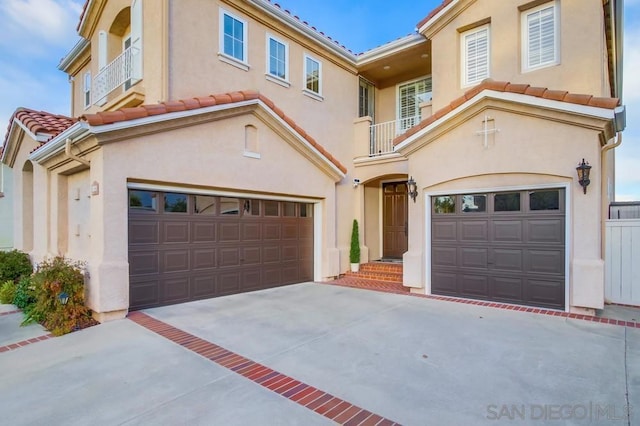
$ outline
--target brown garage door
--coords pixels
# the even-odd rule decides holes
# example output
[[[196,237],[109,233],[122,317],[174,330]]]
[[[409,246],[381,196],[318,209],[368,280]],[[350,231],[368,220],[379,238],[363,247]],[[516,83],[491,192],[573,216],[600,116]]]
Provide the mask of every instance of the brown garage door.
[[[443,196],[432,198],[432,293],[534,306],[565,309],[565,198],[563,189],[545,189],[543,190]]]
[[[311,204],[146,191],[129,190],[129,232],[130,310],[166,305],[308,281],[313,279],[313,221]]]

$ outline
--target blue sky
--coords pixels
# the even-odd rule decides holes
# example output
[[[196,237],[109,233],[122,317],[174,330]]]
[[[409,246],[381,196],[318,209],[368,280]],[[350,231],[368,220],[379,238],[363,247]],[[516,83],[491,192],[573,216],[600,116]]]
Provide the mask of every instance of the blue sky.
[[[20,106],[68,115],[70,89],[66,75],[57,69],[58,62],[74,45],[78,39],[75,29],[84,0],[0,0],[0,25],[4,30],[0,42],[0,128],[5,128],[14,110]],[[317,2],[306,0],[275,0],[283,7],[338,41],[356,53],[364,51],[413,32],[415,25],[435,7],[440,4],[441,0],[394,0],[392,9],[381,5],[389,5],[387,0],[370,0],[366,2],[355,2],[351,0],[324,0],[320,9]],[[634,171],[640,168],[640,107],[640,78],[635,77],[640,66],[640,0],[625,0],[625,63],[624,102],[627,107],[627,128],[624,134],[622,145],[616,149],[617,167],[616,197],[618,201],[631,200],[640,200],[640,174]],[[385,10],[385,14],[379,14],[378,10]]]

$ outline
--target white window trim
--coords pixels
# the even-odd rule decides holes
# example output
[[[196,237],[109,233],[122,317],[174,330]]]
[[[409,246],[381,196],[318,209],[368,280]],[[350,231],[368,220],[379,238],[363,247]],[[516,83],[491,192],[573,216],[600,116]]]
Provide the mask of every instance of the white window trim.
[[[221,61],[234,66],[248,72],[250,68],[248,61],[248,22],[236,15],[220,7],[219,12],[219,49],[218,56]],[[225,15],[239,21],[243,24],[243,60],[240,60],[224,52],[224,19]]]
[[[265,76],[267,80],[275,83],[287,88],[290,87],[289,58],[289,44],[285,41],[267,32],[266,37],[266,55]],[[284,59],[285,63],[285,77],[284,79],[278,76],[274,75],[270,73],[270,58],[271,60],[270,41],[273,40],[283,45],[285,49],[285,55]]]
[[[395,85],[395,91],[396,113],[396,120],[400,120],[401,113],[400,92],[400,87],[406,85],[430,78],[432,79],[432,88],[431,92],[425,92],[433,94],[433,79],[432,74],[428,74],[414,79],[401,82]]]
[[[92,83],[91,71],[86,71],[83,75],[83,102],[85,110],[90,108],[92,103],[91,95]],[[87,93],[90,96],[87,103]]]
[[[521,28],[522,32],[521,36],[522,50],[522,72],[524,73],[537,70],[543,68],[554,66],[560,64],[560,45],[559,16],[559,9],[557,1],[553,0],[550,0],[550,2],[531,9],[526,10],[521,13]],[[529,47],[528,18],[530,14],[539,12],[540,11],[551,7],[553,8],[554,18],[554,61],[544,63],[534,66],[529,66]]]
[[[325,100],[322,94],[323,89],[322,78],[322,62],[315,58],[305,53],[303,59],[303,94],[312,98],[319,101]],[[318,92],[315,92],[307,88],[307,59],[314,61],[318,64],[318,71],[319,75],[318,84]]]
[[[460,34],[461,60],[461,87],[464,88],[474,86],[478,84],[483,80],[491,77],[491,33],[490,24],[483,25],[464,32]],[[467,81],[467,60],[466,37],[475,33],[485,30],[487,30],[487,66],[488,72],[486,76],[479,80],[471,81]]]

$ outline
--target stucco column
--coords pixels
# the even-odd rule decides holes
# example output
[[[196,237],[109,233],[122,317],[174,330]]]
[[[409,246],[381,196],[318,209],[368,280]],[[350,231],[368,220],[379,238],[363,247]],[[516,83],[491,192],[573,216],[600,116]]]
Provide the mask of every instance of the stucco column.
[[[419,289],[420,293],[424,292],[424,262],[423,257],[425,244],[424,239],[424,227],[425,217],[424,208],[425,204],[424,189],[420,187],[420,182],[417,182],[418,186],[418,194],[415,203],[410,197],[408,201],[408,250],[403,255],[403,285],[412,289],[410,290]]]
[[[354,120],[354,129],[353,146],[354,158],[368,157],[370,153],[370,129],[372,122],[372,118],[367,116],[368,117],[362,117]]]
[[[42,261],[51,253],[48,251],[49,245],[49,231],[51,204],[49,194],[49,186],[48,171],[42,166],[33,162],[33,243],[33,247],[30,253],[33,261],[37,263]]]
[[[93,310],[95,318],[102,322],[114,319],[124,318],[128,312],[129,300],[128,230],[128,203],[126,178],[119,176],[115,166],[109,170],[104,167],[104,150],[100,150],[91,160],[90,181],[97,184],[97,193],[93,193],[91,197],[91,234],[89,270],[90,276],[87,289],[87,304]]]
[[[361,255],[360,264],[369,262],[369,248],[364,244],[365,222],[365,186],[362,184],[358,184],[354,189],[354,217],[358,222],[360,247]]]

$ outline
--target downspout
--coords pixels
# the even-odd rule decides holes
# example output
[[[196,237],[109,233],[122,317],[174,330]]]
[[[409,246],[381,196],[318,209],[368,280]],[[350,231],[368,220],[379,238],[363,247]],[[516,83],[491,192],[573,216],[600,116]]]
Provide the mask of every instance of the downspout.
[[[88,167],[90,166],[90,162],[71,153],[71,138],[67,138],[65,142],[65,153],[67,157],[68,158],[76,161]]]

